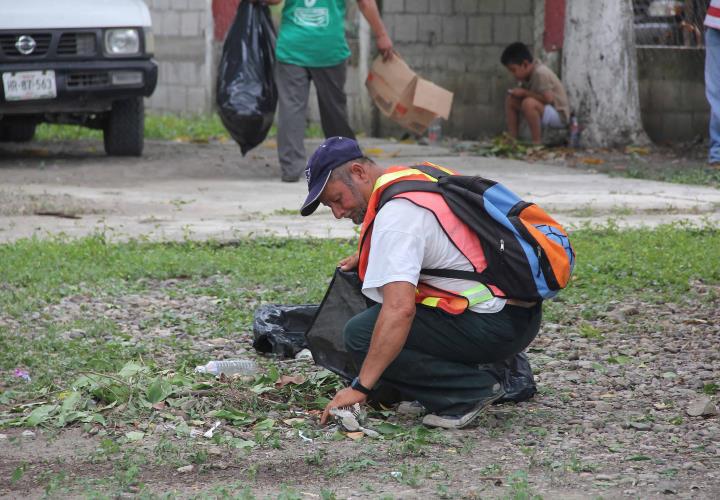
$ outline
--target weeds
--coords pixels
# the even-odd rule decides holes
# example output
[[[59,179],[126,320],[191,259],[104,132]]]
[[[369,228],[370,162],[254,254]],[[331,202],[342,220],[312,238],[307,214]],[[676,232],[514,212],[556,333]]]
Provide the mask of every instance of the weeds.
[[[509,158],[517,159],[525,157],[528,153],[542,149],[542,146],[537,146],[530,144],[524,143],[513,138],[506,133],[492,139],[489,143],[481,144],[471,152],[480,156],[487,156]]]
[[[542,497],[532,491],[529,485],[526,471],[516,471],[510,475],[508,482],[511,490],[509,495],[505,498],[515,500],[542,500]]]
[[[213,141],[226,142],[232,140],[217,114],[188,115],[184,116],[171,114],[158,114],[148,113],[145,118],[145,138],[148,139],[195,143],[207,143]],[[37,127],[35,139],[46,141],[61,141],[87,139],[102,140],[102,131],[74,125],[66,125],[43,123]],[[306,136],[311,138],[324,137],[319,124],[311,123],[306,129]],[[269,137],[276,137],[276,128],[274,124],[269,133]]]

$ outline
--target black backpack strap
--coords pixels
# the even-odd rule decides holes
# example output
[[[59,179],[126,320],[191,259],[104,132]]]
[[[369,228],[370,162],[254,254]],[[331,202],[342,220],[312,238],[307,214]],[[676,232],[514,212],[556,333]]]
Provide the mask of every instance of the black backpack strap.
[[[408,168],[416,169],[420,171],[437,179],[452,175],[438,168],[422,164],[414,165]]]
[[[473,281],[482,281],[487,278],[484,274],[473,271],[456,270],[446,269],[421,269],[420,273],[422,274],[439,277],[458,279]]]

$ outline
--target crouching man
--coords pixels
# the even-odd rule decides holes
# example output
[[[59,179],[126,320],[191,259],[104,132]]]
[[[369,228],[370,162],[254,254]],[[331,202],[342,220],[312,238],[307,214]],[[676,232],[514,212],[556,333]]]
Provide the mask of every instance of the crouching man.
[[[528,303],[496,297],[486,285],[461,279],[436,277],[422,274],[422,269],[449,269],[473,271],[470,258],[479,272],[485,267],[482,249],[474,233],[451,212],[441,196],[435,193],[405,192],[394,197],[377,210],[380,195],[397,182],[429,180],[427,176],[411,167],[392,167],[386,171],[363,155],[355,140],[333,136],[324,142],[309,160],[306,171],[309,193],[301,211],[303,217],[312,214],[320,203],[330,208],[337,219],[347,218],[362,226],[358,253],[339,262],[343,271],[357,268],[363,283],[362,293],[378,304],[353,317],[346,325],[343,333],[346,346],[361,369],[351,385],[339,391],[325,409],[321,422],[327,422],[330,409],[364,402],[379,380],[396,387],[405,399],[418,400],[429,412],[422,421],[428,426],[458,428],[466,427],[488,406],[504,395],[500,382],[489,372],[478,368],[478,364],[504,360],[524,350],[538,333],[541,319],[541,303]]]

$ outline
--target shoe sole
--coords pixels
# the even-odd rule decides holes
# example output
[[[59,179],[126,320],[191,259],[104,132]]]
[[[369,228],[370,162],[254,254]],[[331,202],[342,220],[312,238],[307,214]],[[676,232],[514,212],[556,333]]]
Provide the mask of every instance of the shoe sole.
[[[448,421],[446,425],[443,425],[442,418],[432,414],[426,416],[423,420],[423,424],[433,427],[440,427],[448,429],[463,429],[469,425],[488,407],[493,403],[505,396],[505,391],[500,391],[500,392],[484,400],[470,412],[466,414],[455,423]],[[441,420],[432,424],[432,418],[428,419],[428,417],[436,417]],[[426,422],[426,420],[430,420],[430,422]]]

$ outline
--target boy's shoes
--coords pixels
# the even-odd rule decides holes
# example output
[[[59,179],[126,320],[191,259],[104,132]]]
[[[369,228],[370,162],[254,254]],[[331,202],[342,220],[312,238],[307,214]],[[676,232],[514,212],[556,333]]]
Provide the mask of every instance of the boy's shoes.
[[[480,401],[466,413],[457,415],[443,415],[429,414],[424,417],[422,421],[423,424],[430,427],[439,427],[449,429],[460,429],[465,427],[472,423],[479,415],[484,410],[494,402],[503,397],[505,393],[504,389],[499,389],[496,393]]]

